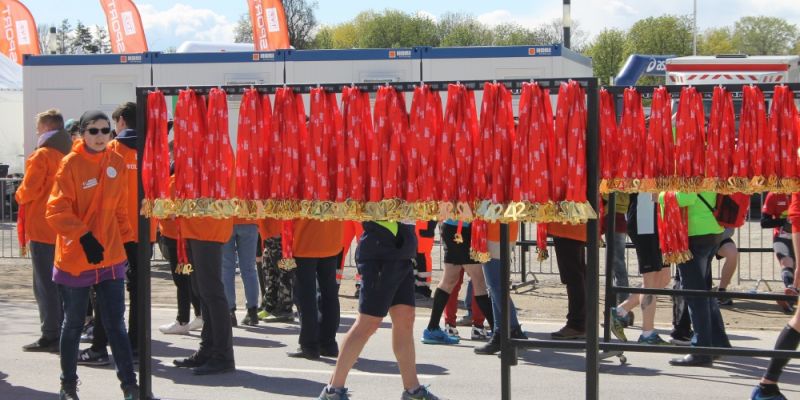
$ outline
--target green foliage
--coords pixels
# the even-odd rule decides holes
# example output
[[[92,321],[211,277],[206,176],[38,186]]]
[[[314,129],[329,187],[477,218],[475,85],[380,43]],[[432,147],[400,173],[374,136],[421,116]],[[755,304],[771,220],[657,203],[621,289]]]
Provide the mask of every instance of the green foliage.
[[[252,22],[250,18],[249,13],[246,13],[241,15],[234,29],[234,43],[252,43],[253,39]]]
[[[412,15],[396,10],[386,10],[382,13],[363,13],[356,20],[356,28],[358,32],[358,47],[365,48],[379,48],[425,46],[437,46],[439,42],[435,23],[427,17],[416,15]]]
[[[721,27],[717,28],[709,28],[698,37],[698,55],[736,54],[738,52],[733,42],[733,37],[732,30],[728,27]]]
[[[93,37],[88,27],[86,26],[79,20],[72,34],[70,45],[75,54],[91,54],[99,52],[99,47],[94,42]]]
[[[626,48],[628,54],[674,54],[680,56],[692,55],[692,23],[690,18],[686,16],[663,15],[659,17],[650,17],[637,21],[628,32]]]
[[[493,41],[493,33],[489,28],[480,22],[472,15],[460,13],[448,13],[443,15],[438,25],[438,30],[441,40],[441,46],[473,46],[490,45]]]
[[[733,36],[733,41],[734,45],[739,52],[750,55],[775,55],[788,54],[798,39],[798,30],[797,26],[788,22],[784,18],[760,16],[748,16],[740,18],[734,25]]]
[[[626,38],[626,34],[623,30],[617,29],[604,29],[588,47],[587,52],[593,60],[594,75],[600,78],[601,82],[605,83],[609,83],[609,78],[617,75],[625,60],[628,55],[625,51]]]

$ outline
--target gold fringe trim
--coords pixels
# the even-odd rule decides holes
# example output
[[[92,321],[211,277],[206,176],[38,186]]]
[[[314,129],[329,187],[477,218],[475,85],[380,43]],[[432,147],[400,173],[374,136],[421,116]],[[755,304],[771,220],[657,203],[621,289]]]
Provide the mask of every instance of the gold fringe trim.
[[[539,262],[543,262],[549,259],[549,253],[547,249],[541,249],[537,247],[536,249],[537,257],[537,261]]]
[[[175,269],[176,274],[185,275],[189,275],[193,272],[193,268],[192,264],[188,263],[184,264],[178,264],[176,267],[176,271]]]
[[[293,257],[288,259],[282,259],[278,261],[278,267],[283,270],[288,271],[294,270],[297,266],[296,261]]]
[[[612,192],[627,193],[657,193],[665,191],[698,192],[711,191],[723,194],[743,193],[748,194],[760,193],[767,191],[778,193],[789,194],[800,191],[800,178],[779,178],[775,176],[758,176],[750,178],[744,177],[731,177],[726,179],[715,177],[674,177],[663,177],[639,179],[623,179],[615,178],[602,180],[600,184],[600,193],[607,194]]]
[[[684,263],[690,261],[693,257],[689,250],[681,252],[673,253],[662,253],[663,259],[664,264],[679,264]]]
[[[479,252],[473,249],[470,249],[470,258],[475,261],[482,264],[488,263],[491,259],[490,254],[487,252]]]

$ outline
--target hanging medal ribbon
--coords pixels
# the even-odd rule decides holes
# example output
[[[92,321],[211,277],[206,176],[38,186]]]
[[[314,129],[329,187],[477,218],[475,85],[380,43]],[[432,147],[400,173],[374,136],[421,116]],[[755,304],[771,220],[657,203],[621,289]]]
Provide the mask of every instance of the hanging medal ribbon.
[[[27,247],[28,240],[25,227],[26,222],[25,205],[18,205],[17,226],[17,236],[20,253],[20,257],[26,257],[28,253],[28,245]]]
[[[177,101],[173,128],[174,134],[175,184],[176,216],[191,217],[196,213],[203,214],[198,209],[197,201],[200,196],[200,165],[202,156],[201,149],[201,138],[206,136],[205,114],[201,112],[204,105],[203,99],[192,90],[181,90]]]
[[[654,90],[652,99],[648,138],[645,142],[645,153],[646,161],[644,173],[645,179],[655,179],[654,191],[663,191],[668,189],[675,176],[675,141],[672,126],[672,114],[671,97],[666,87],[660,86]]]
[[[228,117],[227,96],[224,90],[217,88],[212,88],[209,94],[207,116],[207,142],[203,148],[203,152],[201,184],[201,197],[206,198],[213,202],[210,212],[211,216],[217,218],[229,218],[235,215],[235,208],[230,200],[233,196],[231,189],[233,174],[233,152],[228,131]]]
[[[678,110],[676,129],[677,141],[677,174],[680,180],[678,191],[699,191],[702,187],[702,181],[705,171],[705,146],[704,133],[705,121],[701,94],[693,87],[684,87],[681,92]]]
[[[634,88],[626,88],[623,95],[623,110],[618,131],[619,161],[618,159],[620,176],[624,179],[620,188],[626,192],[638,192],[643,176],[644,160],[642,148],[646,143],[644,114],[642,104],[641,94]]]
[[[236,198],[240,200],[236,214],[244,218],[258,218],[255,200],[260,199],[265,195],[262,172],[263,158],[263,152],[266,147],[266,138],[264,128],[263,108],[261,104],[261,96],[256,89],[247,89],[242,97],[239,113],[236,158]]]
[[[419,219],[435,219],[438,206],[435,201],[438,196],[437,185],[438,167],[436,150],[438,141],[442,135],[443,123],[443,116],[441,98],[438,92],[431,90],[427,84],[415,88],[412,103],[410,119],[410,134],[414,143],[406,150],[412,152],[416,151],[418,155],[417,185],[419,192],[419,203],[415,208]]]
[[[169,166],[169,156],[167,123],[168,117],[164,95],[162,91],[153,91],[148,94],[147,107],[147,133],[142,161],[142,181],[144,192],[144,198],[142,206],[142,214],[149,217],[163,218],[169,213],[173,205],[168,196]]]
[[[679,208],[675,192],[666,192],[664,195],[663,205],[657,207],[658,217],[657,229],[659,238],[659,242],[663,258],[664,264],[677,264],[686,262],[692,259],[692,254],[689,249],[688,228],[688,217],[685,209]]]
[[[776,176],[780,178],[770,189],[790,193],[798,190],[798,175],[797,171],[798,153],[798,135],[796,122],[798,117],[798,111],[795,104],[793,91],[784,85],[777,85],[774,90],[769,122],[770,135],[776,137],[779,148],[776,153],[769,153],[781,155],[776,166]]]
[[[342,116],[344,124],[344,152],[346,164],[344,170],[344,195],[349,203],[347,211],[348,220],[356,220],[360,218],[364,204],[368,197],[369,182],[367,182],[368,170],[368,162],[367,155],[368,141],[372,136],[372,120],[369,105],[369,95],[356,87],[344,87],[342,93]]]
[[[338,149],[337,141],[341,138],[342,122],[341,117],[336,100],[335,93],[330,93],[321,88],[316,88],[311,91],[311,102],[309,126],[309,141],[312,147],[307,163],[315,174],[312,176],[313,198],[316,203],[312,208],[312,218],[323,219],[329,219],[333,217],[330,207],[323,207],[320,203],[326,203],[337,197],[336,190],[336,184],[338,169]]]
[[[728,179],[732,173],[732,161],[730,155],[734,153],[734,143],[735,139],[733,105],[732,94],[722,87],[715,87],[713,93],[712,104],[706,139],[706,157],[705,178],[703,187],[707,189],[722,193],[730,193],[735,189],[728,185]]]
[[[599,143],[600,147],[601,189],[601,193],[608,193],[618,187],[615,178],[623,176],[619,163],[619,159],[616,155],[619,149],[623,144],[618,140],[618,130],[616,122],[615,97],[605,89],[601,89],[599,93],[599,126],[600,138]]]

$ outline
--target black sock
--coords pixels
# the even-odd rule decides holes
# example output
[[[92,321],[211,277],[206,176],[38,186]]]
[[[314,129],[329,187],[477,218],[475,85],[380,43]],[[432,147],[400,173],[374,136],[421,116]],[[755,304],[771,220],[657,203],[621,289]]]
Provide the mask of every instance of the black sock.
[[[443,290],[439,288],[437,288],[434,293],[432,310],[428,326],[428,329],[431,330],[439,329],[439,323],[443,312],[446,306],[450,296],[450,294]]]
[[[791,326],[787,325],[783,329],[779,335],[775,345],[775,350],[796,350],[800,341],[800,332],[794,330]],[[765,378],[771,381],[778,382],[781,374],[784,368],[788,363],[789,359],[785,358],[772,358],[768,366],[767,371],[764,375]]]
[[[490,299],[488,295],[481,295],[479,296],[475,296],[475,301],[478,306],[488,322],[491,329],[494,329],[494,319],[493,312]]]
[[[760,383],[759,385],[761,389],[762,394],[770,396],[778,395],[776,394],[780,393],[777,384],[770,384]]]

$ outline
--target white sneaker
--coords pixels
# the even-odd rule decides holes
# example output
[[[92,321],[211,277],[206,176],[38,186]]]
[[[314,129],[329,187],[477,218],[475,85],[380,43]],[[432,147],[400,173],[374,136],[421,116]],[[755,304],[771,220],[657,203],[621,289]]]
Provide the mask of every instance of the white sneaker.
[[[471,340],[477,340],[484,341],[488,340],[490,336],[486,329],[483,327],[478,327],[472,326],[471,331]]]
[[[187,324],[190,331],[198,331],[202,330],[203,325],[204,321],[202,317],[196,316]]]
[[[448,334],[448,335],[456,337],[460,337],[459,333],[456,327],[448,324],[445,324],[444,332]]]
[[[183,324],[176,320],[169,324],[163,325],[159,327],[160,331],[165,334],[186,334],[190,331],[188,323]]]

